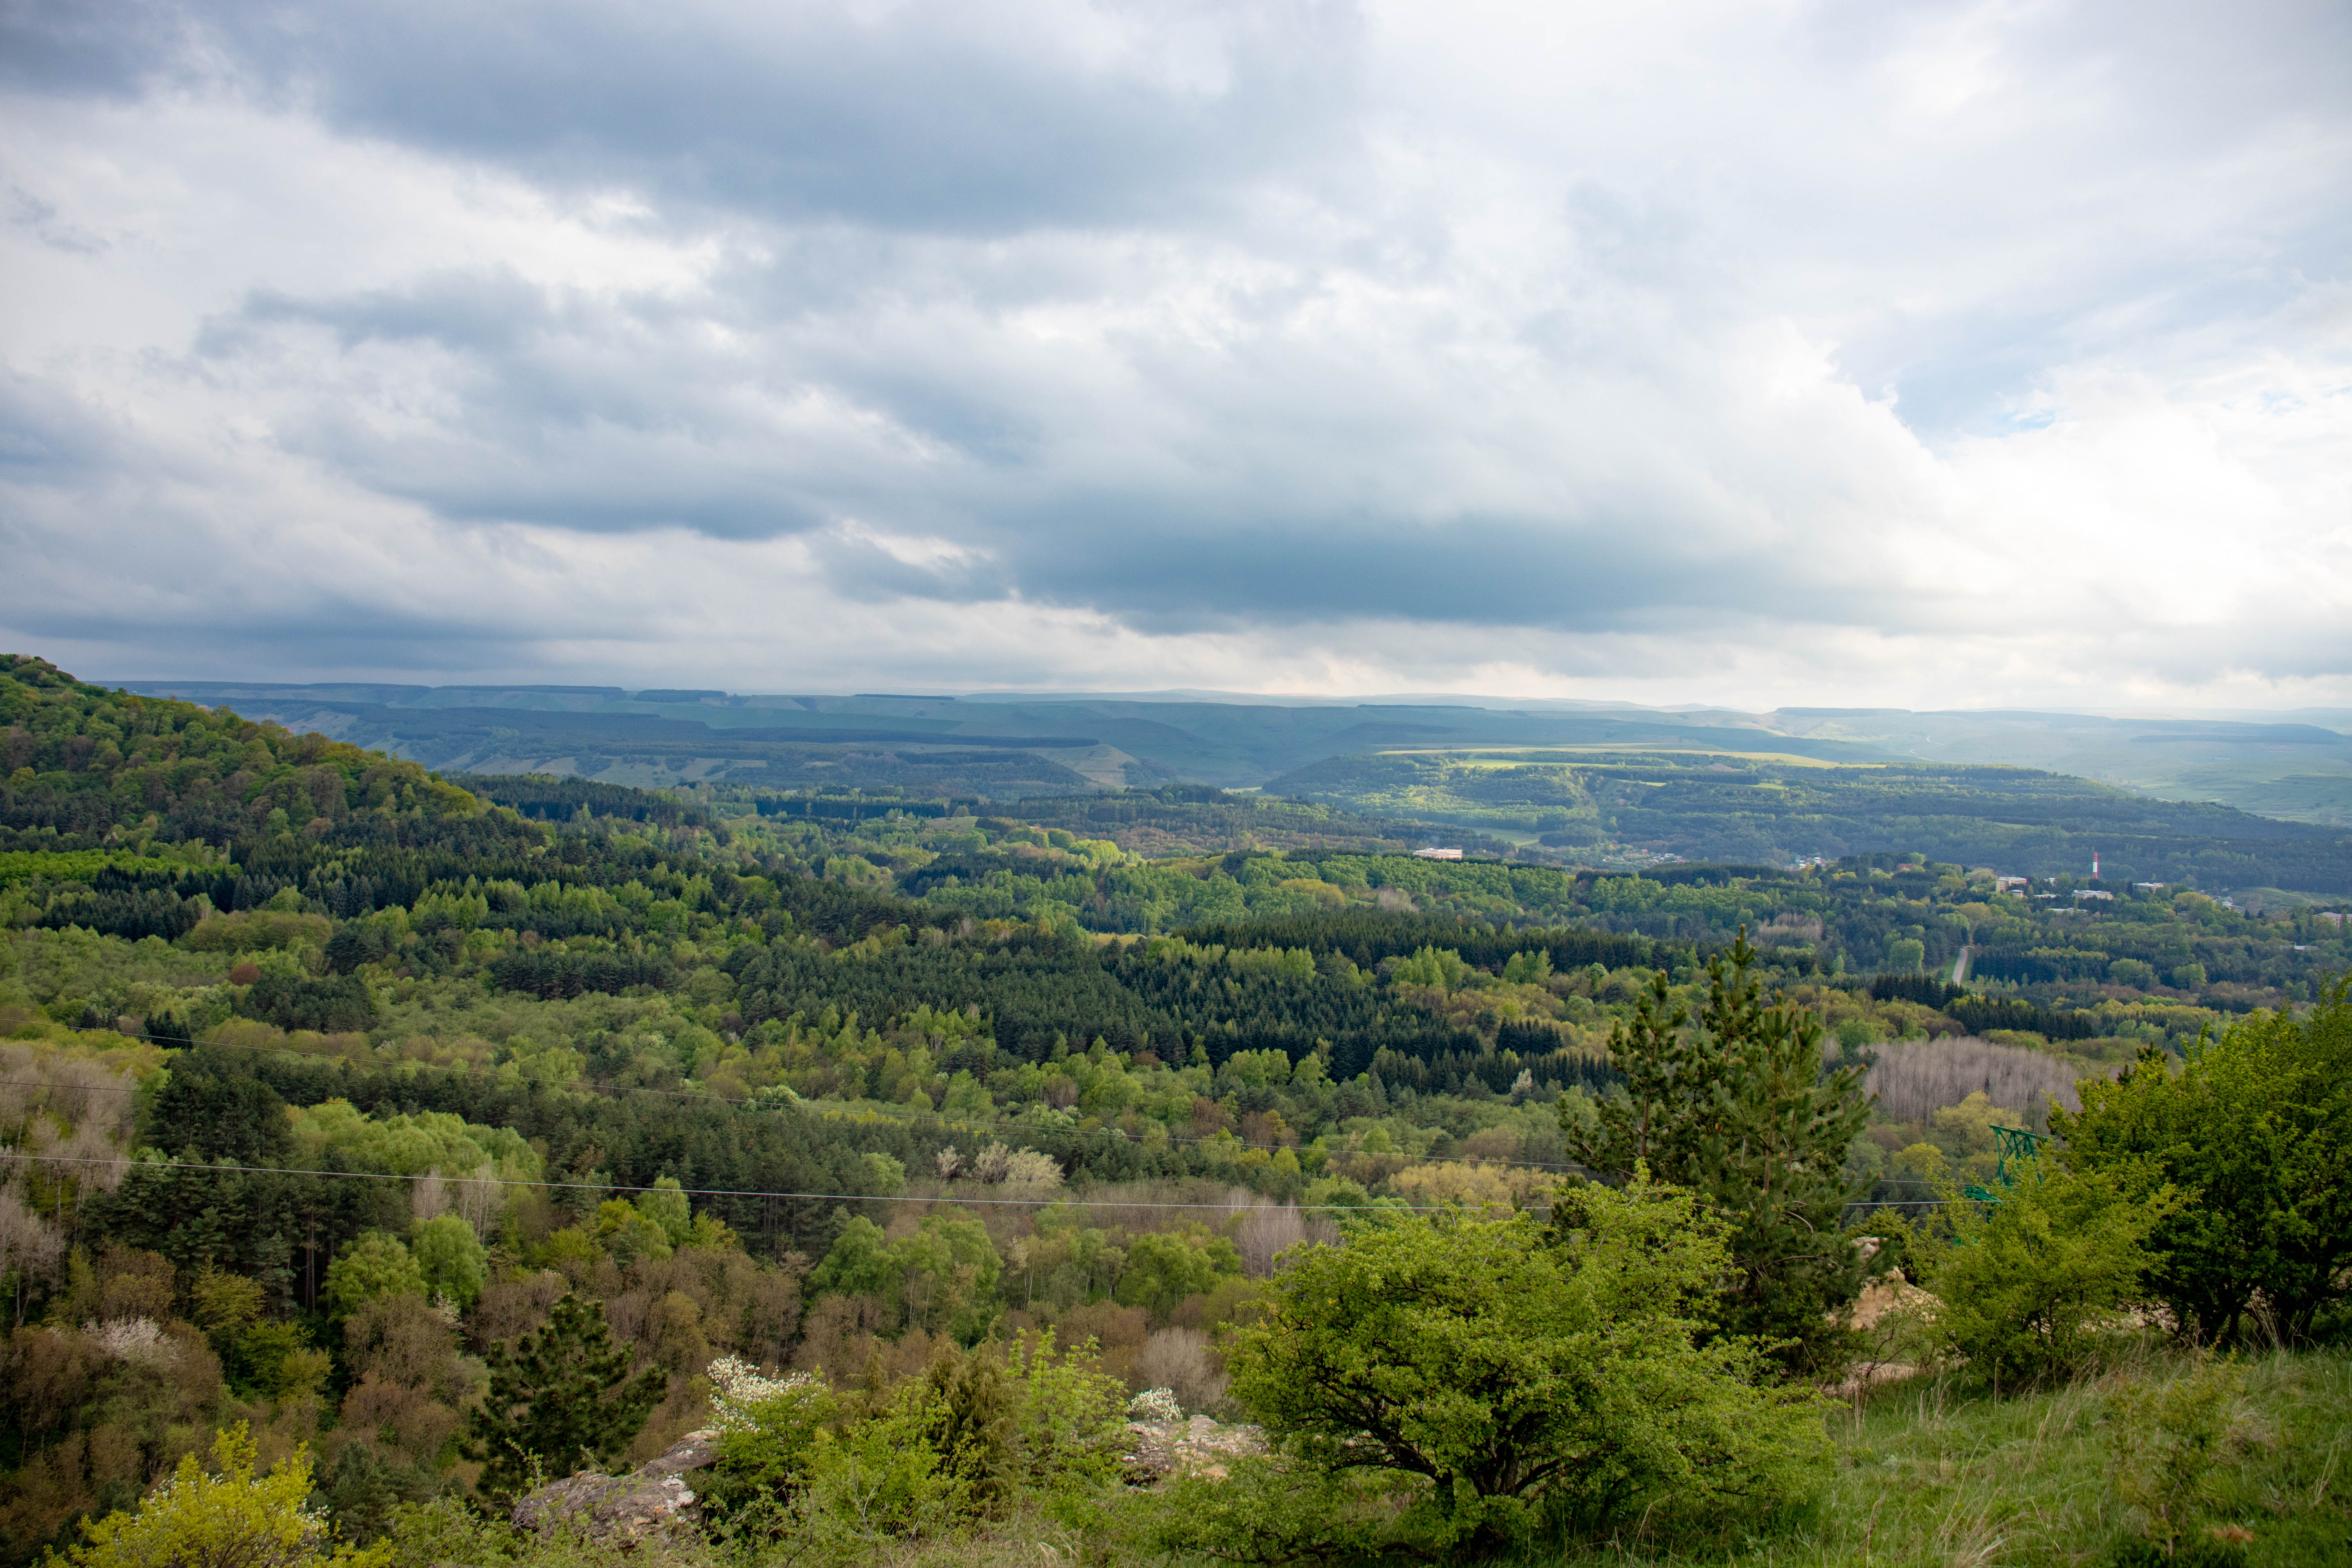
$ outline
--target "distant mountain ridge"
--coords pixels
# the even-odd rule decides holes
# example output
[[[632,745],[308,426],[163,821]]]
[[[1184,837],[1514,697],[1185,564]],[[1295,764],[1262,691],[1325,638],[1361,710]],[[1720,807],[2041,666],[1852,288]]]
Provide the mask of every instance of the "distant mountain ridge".
[[[1862,764],[1901,759],[2027,767],[2085,777],[2162,799],[2212,801],[2282,820],[2352,828],[2352,711],[2142,717],[2006,710],[1920,711],[1884,708],[1791,707],[1761,713],[1703,707],[1667,709],[1573,700],[1527,700],[1445,694],[1367,700],[1254,699],[1229,693],[753,695],[706,689],[127,680],[126,689],[215,705],[391,751],[434,766],[483,772],[551,772],[636,785],[710,780],[790,789],[841,786],[973,792],[996,798],[1194,781],[1245,790],[1334,757],[1420,751],[1545,747],[1725,753]]]

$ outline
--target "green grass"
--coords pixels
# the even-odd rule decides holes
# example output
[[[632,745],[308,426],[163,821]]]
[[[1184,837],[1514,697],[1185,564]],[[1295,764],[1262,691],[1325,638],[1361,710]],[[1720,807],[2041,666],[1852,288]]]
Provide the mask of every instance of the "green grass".
[[[2138,1534],[2143,1521],[2116,1500],[2111,1469],[2116,1434],[2106,1417],[2108,1396],[2126,1379],[2164,1382],[2185,1374],[2179,1359],[2165,1358],[2050,1391],[1998,1399],[1926,1378],[1884,1389],[1838,1423],[1841,1450],[1834,1479],[1810,1515],[1775,1531],[1706,1544],[1653,1545],[1630,1530],[1620,1542],[1529,1558],[1528,1563],[1769,1564],[1795,1568],[1997,1568],[2101,1563],[2120,1540]],[[2258,1568],[2313,1568],[2352,1562],[2352,1354],[2332,1352],[2264,1356],[2248,1362],[2239,1428],[2246,1446],[2216,1468],[2212,1500],[2198,1528],[2234,1524],[2252,1532],[2245,1561]]]
[[[2158,1352],[2139,1364],[2059,1388],[1998,1399],[1929,1378],[1887,1387],[1831,1416],[1840,1447],[1835,1469],[1818,1501],[1771,1528],[1734,1527],[1717,1541],[1660,1542],[1630,1527],[1615,1539],[1528,1553],[1506,1568],[1999,1568],[2103,1564],[2120,1542],[2137,1537],[2143,1521],[2116,1500],[2111,1473],[2116,1435],[2108,1417],[2110,1395],[2129,1381],[2164,1383],[2188,1374],[2185,1358]],[[2352,1563],[2352,1353],[2336,1351],[2250,1358],[2237,1410],[2241,1446],[2215,1469],[2212,1500],[2195,1529],[2234,1524],[2251,1532],[2248,1568],[2318,1568]],[[856,1559],[877,1568],[1001,1568],[1139,1563],[1123,1541],[1115,1501],[1088,1525],[1024,1504],[1010,1517],[928,1540],[878,1542]],[[695,1541],[627,1550],[550,1540],[523,1542],[500,1568],[783,1568],[817,1561],[784,1547],[734,1552]],[[402,1542],[388,1568],[440,1568],[455,1542],[418,1538]],[[470,1539],[464,1562],[501,1561]],[[1166,1568],[1208,1568],[1213,1558],[1166,1563]]]

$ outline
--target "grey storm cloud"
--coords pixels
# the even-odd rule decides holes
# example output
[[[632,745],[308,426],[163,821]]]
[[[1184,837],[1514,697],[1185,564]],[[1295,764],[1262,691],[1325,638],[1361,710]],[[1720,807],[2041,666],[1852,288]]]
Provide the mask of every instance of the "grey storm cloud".
[[[860,630],[929,614],[1010,672],[1115,635],[1242,671],[1431,658],[1433,673],[1504,662],[1553,673],[1672,657],[1817,674],[1841,658],[1915,659],[1918,679],[2030,685],[2071,658],[2036,637],[2090,637],[2116,682],[2352,679],[2340,626],[2352,583],[2339,452],[2352,427],[2352,11],[2298,0],[2221,16],[2191,5],[1673,5],[1621,13],[1346,5],[638,5],[15,0],[0,8],[0,115],[8,251],[40,304],[0,329],[0,529],[55,588],[9,625],[128,645],[208,603],[303,604],[236,636],[256,649],[333,646],[336,668],[519,669],[586,647],[756,646],[773,625]],[[148,527],[182,578],[111,599],[92,586]],[[611,574],[726,584],[676,624]],[[1962,659],[1884,650],[1978,636]],[[2263,571],[2294,546],[2305,567],[2265,595]]]

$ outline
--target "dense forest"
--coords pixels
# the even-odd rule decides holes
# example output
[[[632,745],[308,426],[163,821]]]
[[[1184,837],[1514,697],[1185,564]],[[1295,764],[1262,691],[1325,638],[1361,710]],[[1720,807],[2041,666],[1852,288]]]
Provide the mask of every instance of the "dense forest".
[[[2338,828],[2264,817],[2216,803],[2160,800],[2089,780],[2031,769],[1897,760],[1859,765],[1731,755],[1589,752],[1572,758],[1539,752],[1395,753],[1328,758],[1267,782],[1266,793],[1373,815],[1425,819],[1525,837],[1580,861],[1608,865],[1641,856],[1673,855],[1687,860],[1770,865],[1900,849],[1941,860],[2040,878],[2088,873],[2095,853],[2106,876],[2120,883],[2152,879],[2218,891],[2259,886],[2352,895],[2352,841]]]
[[[1795,869],[1666,864],[1635,876],[1490,858],[1417,859],[1339,809],[1185,786],[1020,803],[699,787],[656,793],[549,775],[436,777],[415,763],[184,703],[85,686],[36,658],[0,659],[0,1024],[7,1165],[0,1173],[0,1263],[12,1318],[0,1485],[0,1563],[29,1563],[243,1420],[263,1463],[312,1444],[317,1503],[354,1541],[381,1535],[399,1510],[500,1485],[494,1414],[524,1343],[608,1334],[636,1414],[606,1462],[647,1458],[709,1417],[719,1363],[877,1390],[1027,1333],[1094,1347],[1087,1376],[1231,1413],[1226,1342],[1283,1283],[1283,1250],[1426,1212],[1533,1213],[1600,1157],[1647,1019],[1721,1012],[1725,952],[1801,1027],[1809,1066],[1857,1095],[1822,1176],[1827,1215],[1931,1217],[1955,1187],[2000,1177],[2003,1126],[2046,1132],[2131,1064],[2193,1058],[2201,1036],[2310,1008],[2352,960],[2340,921],[2304,901],[2240,909],[2193,889],[2059,881],[2003,890],[1993,869],[1885,852]]]

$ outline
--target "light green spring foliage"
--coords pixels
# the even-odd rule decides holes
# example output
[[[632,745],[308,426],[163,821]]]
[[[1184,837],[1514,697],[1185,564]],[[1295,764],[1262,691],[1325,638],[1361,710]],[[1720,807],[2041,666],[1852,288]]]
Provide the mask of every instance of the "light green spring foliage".
[[[1925,1282],[1940,1301],[1926,1330],[1930,1342],[1944,1356],[1964,1360],[1971,1372],[1999,1386],[2072,1373],[2090,1366],[2123,1330],[2122,1310],[2145,1296],[2144,1277],[2151,1260],[2146,1243],[2153,1228],[2181,1205],[2168,1187],[2136,1200],[2119,1173],[2070,1172],[2048,1158],[2011,1159],[2010,1179],[1996,1188],[1999,1203],[1980,1204],[1951,1195],[1952,1247],[1935,1262]]]
[[[906,1185],[906,1170],[902,1162],[881,1151],[867,1151],[858,1156],[858,1165],[863,1180],[864,1190],[877,1195],[895,1196],[904,1193]]]
[[[257,1477],[257,1452],[245,1422],[217,1433],[211,1449],[214,1473],[208,1474],[193,1453],[184,1458],[174,1474],[147,1495],[135,1513],[116,1512],[84,1526],[85,1543],[70,1548],[63,1561],[78,1568],[296,1568],[330,1560],[367,1568],[382,1561],[383,1553],[336,1548],[324,1518],[305,1507],[311,1487],[312,1464],[306,1447]]]
[[[488,1257],[472,1226],[461,1217],[445,1215],[418,1224],[409,1240],[409,1252],[431,1295],[446,1297],[462,1310],[469,1310],[480,1295],[488,1278]]]
[[[1186,1232],[1154,1232],[1137,1236],[1129,1249],[1114,1298],[1120,1306],[1144,1306],[1155,1319],[1163,1321],[1183,1299],[1212,1291],[1223,1279],[1242,1275],[1244,1268],[1238,1251],[1227,1237],[1197,1229]]]
[[[312,1162],[330,1145],[363,1163],[367,1168],[404,1175],[421,1175],[433,1169],[450,1178],[471,1176],[487,1165],[501,1180],[535,1183],[544,1176],[542,1157],[513,1130],[469,1123],[452,1112],[428,1112],[372,1119],[340,1099],[292,1111],[291,1124],[296,1138]]]
[[[1501,976],[1506,983],[1540,984],[1552,974],[1551,957],[1549,949],[1538,948],[1514,953],[1506,963]]]
[[[794,1561],[867,1563],[908,1542],[954,1537],[979,1521],[1024,1506],[1106,1501],[1122,1446],[1125,1384],[1097,1370],[1090,1342],[1061,1353],[1049,1332],[965,1353],[944,1348],[923,1373],[882,1394],[845,1398],[814,1379],[761,1380],[760,1396],[739,1406],[705,1491],[706,1508],[725,1537],[774,1542]]]
[[[315,1396],[332,1371],[329,1353],[311,1348],[307,1332],[300,1324],[268,1321],[264,1314],[265,1292],[258,1282],[208,1266],[200,1270],[189,1287],[193,1317],[220,1360],[225,1379],[232,1390],[283,1401]]]
[[[653,1189],[639,1194],[634,1203],[638,1212],[656,1225],[673,1247],[683,1244],[690,1234],[693,1221],[688,1201],[679,1183],[672,1176],[664,1175],[656,1178]]]
[[[431,1287],[415,1258],[398,1237],[383,1231],[371,1231],[364,1233],[329,1266],[322,1293],[334,1315],[346,1316],[369,1300],[397,1294],[430,1295]]]
[[[2232,1361],[2200,1360],[2188,1375],[2162,1382],[2128,1382],[2108,1397],[2109,1430],[2115,1491],[2119,1500],[2141,1512],[2147,1535],[2172,1555],[2183,1532],[2217,1500],[2216,1468],[2244,1446],[2243,1424],[2237,1411],[2246,1385],[2242,1369]]]
[[[1460,988],[1471,969],[1455,950],[1438,950],[1426,944],[1411,956],[1399,962],[1392,973],[1393,980],[1400,984],[1434,987],[1450,992]]]
[[[1003,1264],[981,1221],[936,1215],[926,1218],[915,1232],[893,1241],[872,1221],[860,1215],[850,1219],[805,1283],[807,1295],[870,1295],[882,1300],[898,1327],[950,1332],[961,1342],[971,1343],[982,1336],[1000,1310],[999,1287]]]
[[[606,1199],[599,1205],[593,1232],[596,1242],[622,1267],[641,1259],[668,1258],[674,1250],[665,1226],[628,1198]]]
[[[1561,1194],[1552,1230],[1522,1216],[1501,1222],[1411,1219],[1358,1232],[1345,1247],[1308,1247],[1268,1287],[1265,1320],[1236,1331],[1227,1357],[1234,1395],[1310,1468],[1332,1474],[1371,1468],[1419,1479],[1399,1537],[1433,1549],[1475,1538],[1496,1543],[1529,1538],[1545,1521],[1597,1525],[1632,1516],[1733,1515],[1796,1497],[1818,1480],[1828,1453],[1814,1394],[1769,1386],[1769,1366],[1747,1342],[1705,1332],[1717,1283],[1728,1265],[1721,1225],[1702,1213],[1692,1195],[1637,1178],[1622,1192],[1588,1184]]]
[[[2235,1337],[2258,1293],[2290,1342],[2310,1335],[2317,1320],[2352,1289],[2352,976],[2332,981],[2303,1016],[2258,1012],[2215,1040],[2200,1042],[2175,1073],[2160,1051],[2148,1050],[2121,1080],[2085,1082],[2080,1113],[2053,1112],[2052,1122],[2075,1166],[2126,1173],[2145,1185],[2167,1181],[2196,1198],[2162,1223],[2153,1240],[2162,1258],[2151,1275],[2158,1296],[2205,1337]]]

